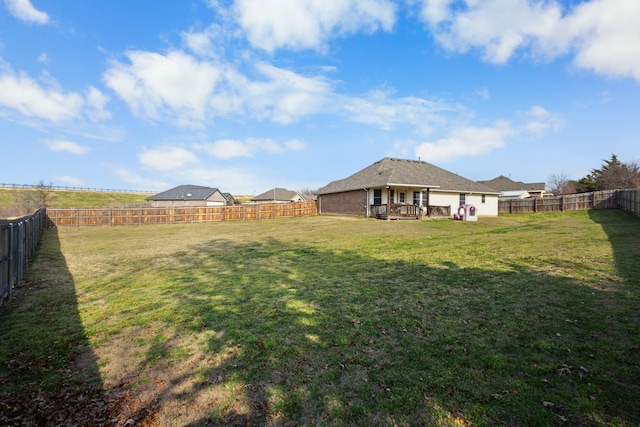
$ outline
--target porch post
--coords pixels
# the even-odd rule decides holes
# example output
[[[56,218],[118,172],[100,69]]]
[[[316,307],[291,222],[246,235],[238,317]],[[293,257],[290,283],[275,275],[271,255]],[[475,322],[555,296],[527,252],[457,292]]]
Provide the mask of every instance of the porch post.
[[[390,194],[391,196],[391,190],[389,186],[387,186],[387,220],[390,220],[391,208],[391,199]]]
[[[431,214],[429,204],[430,206],[430,190],[431,189],[427,188],[426,197],[426,205],[427,211],[426,209],[427,215],[428,218],[430,215]]]
[[[365,206],[366,218],[370,218],[370,209],[369,190],[366,188],[362,190],[366,191],[365,192]]]

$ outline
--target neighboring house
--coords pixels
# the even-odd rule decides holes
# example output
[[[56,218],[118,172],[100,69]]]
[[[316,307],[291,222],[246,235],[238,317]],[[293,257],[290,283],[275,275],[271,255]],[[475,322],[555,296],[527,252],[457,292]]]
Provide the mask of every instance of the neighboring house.
[[[304,195],[302,195],[295,191],[289,190],[282,188],[274,188],[252,198],[250,202],[257,203],[279,203],[300,202],[307,201]]]
[[[227,205],[231,206],[232,205],[240,205],[241,203],[241,202],[237,200],[229,193],[223,193],[223,195],[227,202]]]
[[[511,179],[501,175],[489,181],[478,181],[478,182],[496,190],[501,193],[519,190],[522,191],[524,190],[528,192],[529,196],[527,197],[542,197],[550,195],[546,191],[546,185],[544,182],[538,183],[528,183],[513,181]]]
[[[146,199],[151,202],[152,207],[185,206],[223,206],[231,204],[222,192],[216,188],[212,188],[203,186],[189,185],[181,185],[179,186],[152,196]]]
[[[318,210],[320,214],[342,214],[391,219],[396,218],[413,218],[441,216],[453,216],[460,205],[469,204],[475,205],[478,216],[498,216],[498,191],[423,161],[389,158],[385,158],[344,179],[332,182],[318,191]]]
[[[504,191],[499,194],[499,199],[521,199],[530,198],[531,196],[529,192],[525,190],[513,190],[511,191]]]

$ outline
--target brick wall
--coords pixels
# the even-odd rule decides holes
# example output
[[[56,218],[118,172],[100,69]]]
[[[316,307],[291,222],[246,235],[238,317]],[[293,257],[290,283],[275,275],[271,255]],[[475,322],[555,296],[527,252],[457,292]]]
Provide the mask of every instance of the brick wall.
[[[338,214],[351,215],[366,216],[367,197],[366,199],[367,192],[364,190],[356,190],[345,192],[328,194],[322,195],[318,197],[318,205],[319,213],[324,214]]]

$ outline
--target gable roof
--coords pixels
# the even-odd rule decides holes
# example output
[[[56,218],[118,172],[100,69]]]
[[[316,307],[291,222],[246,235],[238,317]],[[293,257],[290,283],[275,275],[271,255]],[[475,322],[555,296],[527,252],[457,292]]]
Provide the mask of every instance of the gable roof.
[[[216,188],[212,188],[203,186],[189,185],[181,185],[176,187],[154,195],[145,200],[158,201],[181,200],[187,199],[192,200],[206,200],[213,194],[219,190]]]
[[[473,181],[424,161],[392,158],[384,158],[378,161],[345,179],[333,181],[319,190],[318,195],[379,187],[392,186],[400,186],[429,188],[440,191],[457,191],[495,194],[499,192],[481,183]]]
[[[274,188],[252,198],[251,201],[271,201],[275,200],[282,201],[289,201],[293,199],[298,193],[294,191],[283,188]]]
[[[491,180],[485,181],[477,181],[501,192],[507,191],[524,190],[538,192],[542,191],[543,193],[546,189],[546,185],[544,182],[540,183],[527,183],[516,181],[514,181],[507,177],[501,175]]]

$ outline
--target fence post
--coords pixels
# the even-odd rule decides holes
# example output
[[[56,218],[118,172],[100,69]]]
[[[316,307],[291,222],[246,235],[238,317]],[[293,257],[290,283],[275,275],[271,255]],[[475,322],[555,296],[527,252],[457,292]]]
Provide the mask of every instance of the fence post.
[[[13,233],[13,225],[11,222],[8,226],[9,233],[8,256],[8,271],[7,294],[7,299],[10,300],[12,299],[13,269],[13,254],[14,250],[13,246],[14,242]]]

